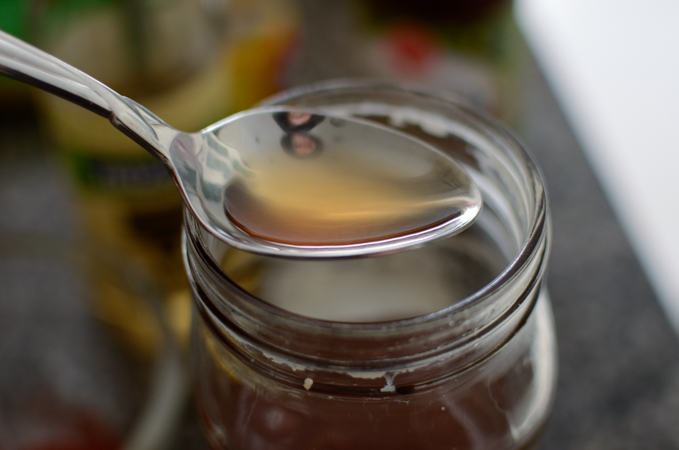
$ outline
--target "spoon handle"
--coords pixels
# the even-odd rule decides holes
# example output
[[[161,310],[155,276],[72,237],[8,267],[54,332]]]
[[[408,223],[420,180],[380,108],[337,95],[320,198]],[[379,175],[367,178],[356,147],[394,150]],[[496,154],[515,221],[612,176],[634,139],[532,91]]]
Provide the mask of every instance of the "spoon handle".
[[[167,161],[168,135],[176,135],[175,131],[147,109],[135,102],[122,96],[100,82],[65,62],[36,48],[31,45],[0,30],[0,73],[17,80],[58,96],[109,119],[115,126],[156,156]]]

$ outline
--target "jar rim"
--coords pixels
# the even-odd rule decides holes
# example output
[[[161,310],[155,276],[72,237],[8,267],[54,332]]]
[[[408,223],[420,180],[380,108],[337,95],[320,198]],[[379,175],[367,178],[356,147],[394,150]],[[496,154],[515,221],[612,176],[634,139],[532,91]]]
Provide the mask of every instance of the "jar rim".
[[[251,308],[271,318],[308,328],[319,330],[330,330],[334,333],[367,335],[389,331],[393,332],[415,329],[434,324],[466,310],[471,306],[479,304],[507,285],[535,255],[536,250],[542,248],[541,242],[550,232],[549,228],[547,196],[540,171],[527,150],[511,133],[486,113],[471,105],[455,93],[431,90],[407,83],[359,79],[336,79],[290,89],[264,100],[258,106],[280,104],[293,98],[326,91],[342,89],[362,89],[374,91],[386,91],[411,95],[433,100],[453,106],[482,126],[507,148],[513,150],[525,163],[534,199],[534,205],[527,223],[526,236],[516,255],[496,277],[479,290],[459,301],[445,308],[424,315],[380,322],[346,322],[326,320],[300,315],[272,305],[243,289],[224,272],[201,241],[188,233],[190,239],[203,256],[201,258],[211,274],[237,295]],[[544,269],[541,265],[539,274],[533,277],[539,280]],[[186,212],[187,222],[191,222],[190,213]],[[544,259],[549,248],[546,244]],[[194,226],[200,227],[195,221]]]

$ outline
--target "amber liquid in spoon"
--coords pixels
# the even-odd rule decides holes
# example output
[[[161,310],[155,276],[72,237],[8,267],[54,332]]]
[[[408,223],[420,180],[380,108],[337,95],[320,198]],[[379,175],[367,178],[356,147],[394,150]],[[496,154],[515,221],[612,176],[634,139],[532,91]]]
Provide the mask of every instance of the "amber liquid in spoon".
[[[345,128],[352,126],[335,118],[305,129],[298,127],[273,140],[268,151],[248,153],[247,138],[241,136],[241,153],[249,175],[237,177],[227,186],[224,197],[225,210],[230,219],[246,232],[270,241],[294,245],[338,245],[380,240],[419,232],[462,214],[473,200],[466,194],[469,183],[464,172],[455,172],[446,156],[434,151],[423,151],[405,138],[380,135],[378,140],[370,134],[362,134],[358,127],[355,134]],[[248,137],[261,145],[268,140],[264,132]]]

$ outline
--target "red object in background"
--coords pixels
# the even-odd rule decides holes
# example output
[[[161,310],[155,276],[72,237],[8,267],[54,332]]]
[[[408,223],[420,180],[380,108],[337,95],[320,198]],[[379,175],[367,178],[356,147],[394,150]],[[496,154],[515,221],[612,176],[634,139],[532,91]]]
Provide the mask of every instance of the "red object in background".
[[[385,42],[392,67],[399,71],[404,73],[419,74],[425,72],[434,59],[437,48],[437,43],[435,38],[427,27],[414,23],[399,23],[391,28],[385,37]]]
[[[122,439],[112,429],[108,427],[93,414],[82,411],[77,416],[71,418],[64,427],[63,431],[53,438],[48,438],[43,442],[31,443],[26,446],[21,448],[21,450],[119,450],[122,446]]]
[[[123,446],[123,434],[114,425],[114,421],[99,408],[92,405],[76,404],[68,401],[48,388],[36,389],[32,398],[25,398],[10,412],[5,411],[4,416],[6,420],[0,423],[0,450],[120,450]]]

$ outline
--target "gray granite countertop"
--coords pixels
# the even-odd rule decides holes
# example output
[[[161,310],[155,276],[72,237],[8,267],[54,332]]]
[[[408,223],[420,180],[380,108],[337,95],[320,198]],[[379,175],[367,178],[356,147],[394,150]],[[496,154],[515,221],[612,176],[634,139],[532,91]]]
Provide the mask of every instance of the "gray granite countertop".
[[[534,71],[528,94],[528,104],[518,132],[533,153],[542,168],[548,186],[552,212],[554,237],[548,279],[556,320],[559,344],[560,378],[554,411],[543,440],[545,449],[679,449],[679,347],[676,334],[667,321],[595,177],[548,88],[538,72]]]

